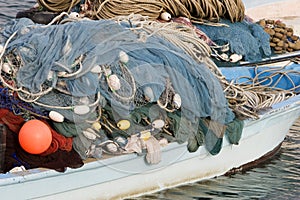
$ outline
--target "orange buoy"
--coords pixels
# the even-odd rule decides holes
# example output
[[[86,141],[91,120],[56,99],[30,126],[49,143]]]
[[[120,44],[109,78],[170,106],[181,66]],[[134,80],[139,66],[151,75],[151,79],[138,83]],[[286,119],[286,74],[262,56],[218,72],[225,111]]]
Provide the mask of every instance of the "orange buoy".
[[[50,146],[52,141],[52,134],[50,129],[47,124],[39,120],[34,119],[29,121],[28,121],[20,128],[18,139],[19,137],[19,142],[22,148],[27,152],[33,154],[38,154],[42,153],[47,150]]]

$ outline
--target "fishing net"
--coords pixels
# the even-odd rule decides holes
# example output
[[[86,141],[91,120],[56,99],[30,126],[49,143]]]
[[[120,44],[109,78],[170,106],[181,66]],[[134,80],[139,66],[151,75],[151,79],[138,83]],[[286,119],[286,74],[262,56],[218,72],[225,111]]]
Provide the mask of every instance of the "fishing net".
[[[260,107],[252,107],[250,96],[246,84],[235,84],[225,79],[221,72],[210,58],[211,48],[198,36],[193,28],[180,23],[162,23],[150,21],[146,18],[139,15],[133,15],[125,17],[119,17],[112,20],[84,20],[56,25],[38,25],[27,19],[13,20],[5,26],[0,35],[0,43],[4,45],[4,50],[1,54],[1,84],[10,94],[14,94],[19,101],[24,102],[22,108],[29,111],[34,115],[42,115],[48,118],[48,113],[55,111],[64,117],[65,121],[52,123],[56,131],[68,137],[76,137],[77,150],[84,158],[89,145],[97,145],[83,133],[96,122],[100,123],[107,134],[112,140],[121,133],[128,136],[150,132],[157,137],[175,137],[178,142],[189,142],[189,150],[194,151],[204,143],[209,152],[215,156],[221,149],[224,134],[228,135],[233,143],[237,144],[239,139],[242,128],[238,129],[238,134],[232,134],[235,130],[226,128],[227,124],[237,123],[241,128],[243,126],[235,117],[243,117],[258,118],[257,109],[269,106],[276,101],[269,102]],[[125,131],[118,129],[119,120],[130,120],[131,126]],[[154,121],[160,119],[165,124],[157,130],[151,126]],[[10,108],[19,102],[8,102],[5,107]],[[269,89],[264,95],[274,94],[275,90]],[[267,103],[268,98],[258,98]],[[285,94],[283,100],[290,96]],[[239,26],[244,26],[242,21]],[[260,92],[255,91],[256,96]]]
[[[139,29],[132,31],[126,28],[131,25],[124,21],[120,25],[112,20],[90,21],[83,21],[61,25],[43,26],[34,24],[28,19],[21,19],[10,22],[2,32],[0,41],[5,44],[5,51],[2,56],[1,62],[12,69],[12,73],[2,72],[2,84],[17,94],[19,98],[42,112],[56,111],[63,115],[67,122],[79,124],[95,122],[102,117],[103,108],[107,103],[111,108],[113,117],[103,120],[102,124],[112,130],[119,119],[124,118],[130,118],[130,114],[135,110],[151,103],[157,104],[158,108],[166,112],[173,112],[180,109],[181,123],[187,123],[187,127],[198,127],[198,119],[203,118],[208,118],[221,124],[225,124],[233,120],[234,115],[228,106],[220,82],[201,59],[195,60],[185,53],[184,48],[179,48],[165,39]],[[147,119],[142,124],[132,125],[137,130],[141,129],[147,120],[154,120],[148,114]],[[208,54],[208,50],[204,49],[197,55],[198,59]],[[181,139],[181,133],[186,135],[189,129],[183,130],[179,129],[176,134]],[[16,63],[8,62],[11,54],[20,61]],[[180,95],[181,99],[175,106],[174,99],[175,94]],[[85,106],[86,112],[78,112],[78,106]],[[64,133],[71,136],[66,125]],[[150,114],[159,118],[163,115]],[[189,136],[184,136],[182,141],[186,140]],[[185,41],[179,46],[184,47]],[[151,113],[158,109],[151,109]],[[105,102],[100,99],[105,98]]]
[[[242,55],[244,60],[249,61],[257,61],[263,58],[271,56],[271,49],[269,43],[269,36],[258,24],[248,22],[245,20],[241,22],[232,23],[228,20],[223,20],[223,19],[219,22],[225,26],[213,26],[197,24],[195,26],[207,34],[209,38],[219,45],[228,43],[230,48],[229,53],[234,54]]]

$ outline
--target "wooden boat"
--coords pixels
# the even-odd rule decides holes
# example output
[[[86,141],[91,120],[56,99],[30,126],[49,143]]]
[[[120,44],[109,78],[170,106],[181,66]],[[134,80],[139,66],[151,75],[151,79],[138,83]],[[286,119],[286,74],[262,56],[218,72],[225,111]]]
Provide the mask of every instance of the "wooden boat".
[[[78,169],[68,169],[63,173],[57,172],[53,170],[38,168],[19,172],[0,174],[0,191],[2,199],[119,199],[136,196],[147,193],[153,192],[180,185],[240,171],[262,160],[269,158],[279,150],[282,143],[291,126],[300,117],[300,94],[282,102],[276,104],[270,109],[261,114],[257,120],[247,119],[243,130],[241,139],[238,145],[230,144],[225,137],[221,152],[214,156],[209,154],[205,147],[200,146],[196,152],[190,153],[187,151],[186,144],[171,143],[162,149],[162,157],[161,162],[155,165],[150,165],[145,162],[144,157],[133,154],[122,155],[104,158],[99,160],[87,161],[84,166]],[[221,68],[222,72],[230,74],[231,70],[237,69],[233,67],[231,68]],[[281,65],[283,64],[274,62],[272,66]],[[283,60],[276,57],[279,62]],[[236,73],[235,77],[240,77]],[[286,59],[286,55],[282,57]]]

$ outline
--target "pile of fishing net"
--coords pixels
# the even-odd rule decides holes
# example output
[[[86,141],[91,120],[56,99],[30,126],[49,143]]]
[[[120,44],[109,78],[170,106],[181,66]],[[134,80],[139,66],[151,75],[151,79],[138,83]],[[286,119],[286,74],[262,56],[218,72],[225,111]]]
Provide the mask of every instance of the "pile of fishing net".
[[[202,24],[196,24],[195,26],[201,30],[213,41],[217,44],[221,45],[228,44],[230,49],[227,52],[217,52],[219,54],[223,54],[223,61],[230,61],[230,55],[235,54],[240,55],[243,60],[252,62],[261,60],[263,58],[270,57],[272,52],[271,51],[269,43],[269,35],[264,32],[262,28],[256,24],[251,22],[248,20],[244,20],[241,22],[232,23],[228,20],[221,19],[219,26],[214,26]],[[227,54],[224,58],[225,53]]]
[[[113,139],[114,132],[120,132],[128,136],[150,129],[153,134],[160,134],[164,128],[178,142],[186,142],[190,136],[199,135],[199,121],[208,119],[218,124],[223,130],[226,124],[233,121],[235,115],[229,108],[220,83],[204,62],[200,63],[196,61],[178,47],[161,37],[152,36],[144,31],[132,31],[126,28],[131,24],[122,21],[121,25],[111,20],[105,20],[93,21],[89,20],[61,25],[45,26],[34,24],[30,19],[14,20],[7,24],[1,34],[1,42],[5,48],[1,58],[1,78],[2,86],[9,89],[16,99],[16,103],[23,113],[24,117],[34,113],[36,117],[52,119],[52,127],[60,133],[67,137],[74,137],[78,151],[85,152],[90,146],[91,138],[83,138],[83,133],[87,134],[96,122],[101,124],[103,128],[94,131],[98,134],[106,135]],[[117,123],[122,120],[128,120],[131,128],[125,131],[117,128]],[[150,124],[157,120],[162,120],[164,125],[156,127]],[[59,114],[59,118],[51,117],[51,113]],[[7,109],[14,110],[15,106],[7,105]]]
[[[257,110],[249,106],[252,101],[249,94],[240,86],[228,82],[211,59],[211,48],[199,36],[194,28],[181,23],[161,23],[157,21],[148,21],[146,17],[133,15],[109,20],[84,20],[56,25],[39,25],[26,18],[10,21],[1,32],[0,41],[3,46],[0,65],[1,73],[1,101],[7,102],[1,107],[17,113],[26,120],[36,118],[47,120],[53,129],[65,137],[73,139],[73,147],[83,159],[90,157],[101,158],[103,152],[115,154],[134,152],[143,154],[143,149],[147,149],[146,161],[153,164],[160,161],[159,147],[165,141],[188,142],[188,151],[195,151],[203,144],[212,155],[220,153],[224,136],[233,144],[238,144],[243,126],[243,117],[258,118]],[[291,96],[291,92],[283,92],[281,101]],[[260,96],[267,96],[273,92],[268,91]]]
[[[86,0],[82,1],[78,0],[63,0],[59,1],[37,0],[39,6],[35,11],[23,14],[17,15],[17,17],[28,17],[39,23],[50,22],[53,17],[55,22],[57,18],[62,18],[67,15],[67,19],[63,19],[64,24],[77,18],[102,19],[110,19],[132,15],[141,15],[150,20],[175,21],[179,18],[192,23],[197,22],[193,25],[199,30],[204,32],[211,41],[209,45],[212,47],[214,55],[218,60],[225,61],[237,61],[241,60],[250,61],[256,61],[271,55],[271,51],[267,41],[269,36],[262,31],[260,27],[253,23],[247,21],[247,16],[245,16],[245,8],[242,0],[224,0],[226,1],[212,0],[207,1],[201,0],[194,0],[190,1],[182,0],[175,1],[167,0],[153,0],[147,1],[125,0]],[[227,46],[227,52],[219,52],[222,46]],[[45,9],[44,19],[39,13]],[[48,13],[49,11],[59,15],[57,16]]]

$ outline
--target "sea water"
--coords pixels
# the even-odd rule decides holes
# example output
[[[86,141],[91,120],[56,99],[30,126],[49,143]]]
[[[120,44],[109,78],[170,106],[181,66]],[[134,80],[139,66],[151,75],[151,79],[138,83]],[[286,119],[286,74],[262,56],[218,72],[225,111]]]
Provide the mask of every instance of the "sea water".
[[[218,199],[222,200],[233,199],[264,199],[268,200],[274,199],[279,200],[283,199],[290,200],[300,200],[300,119],[299,119],[291,129],[285,140],[279,153],[275,157],[260,165],[245,172],[229,176],[222,176],[208,180],[182,186],[143,196],[135,199],[143,200],[148,199],[175,200],[193,200]],[[15,17],[17,12],[32,7],[36,2],[32,0],[12,0],[8,1],[0,0],[0,25],[3,25],[11,19]],[[250,1],[253,5],[254,1]],[[201,170],[201,166],[199,166],[199,170]]]

